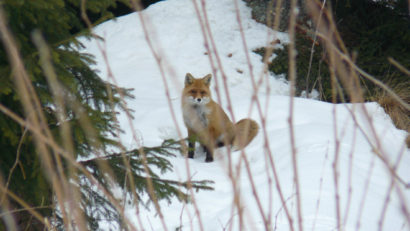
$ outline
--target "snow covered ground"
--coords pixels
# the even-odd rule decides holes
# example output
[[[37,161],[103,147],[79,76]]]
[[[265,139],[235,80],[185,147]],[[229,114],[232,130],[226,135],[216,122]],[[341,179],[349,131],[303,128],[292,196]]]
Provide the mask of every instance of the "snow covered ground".
[[[198,78],[213,72],[213,98],[226,108],[229,104],[225,92],[221,73],[225,73],[235,122],[247,116],[253,118],[261,124],[264,119],[267,124],[245,151],[228,153],[224,148],[218,149],[214,163],[204,163],[205,156],[199,149],[194,159],[187,160],[182,155],[170,159],[175,171],[164,176],[170,179],[187,180],[187,162],[193,180],[209,179],[214,181],[215,191],[198,191],[193,196],[195,204],[168,203],[160,202],[167,230],[239,230],[239,217],[243,217],[243,230],[265,230],[265,222],[270,223],[270,230],[291,230],[288,217],[281,201],[277,185],[280,189],[295,230],[299,229],[297,200],[292,157],[291,134],[288,121],[290,108],[289,86],[283,79],[265,73],[261,57],[251,51],[278,39],[283,43],[287,42],[287,34],[277,33],[252,20],[250,9],[241,1],[237,1],[248,53],[252,66],[251,74],[243,44],[234,0],[206,0],[206,15],[199,0],[198,7],[202,21],[208,20],[217,49],[218,58],[207,50],[206,45],[213,49],[209,34],[205,42],[203,32],[207,27],[201,27],[193,2],[189,0],[169,0],[152,5],[141,13],[134,13],[102,24],[96,27],[94,32],[105,39],[104,41],[82,40],[86,51],[96,56],[96,66],[102,77],[123,87],[134,88],[135,99],[128,101],[129,107],[135,111],[131,127],[126,116],[122,114],[119,119],[125,132],[121,139],[127,147],[159,145],[166,138],[178,139],[187,135],[183,125],[180,104],[180,96],[185,75],[188,71]],[[300,208],[303,230],[410,230],[409,217],[402,211],[409,208],[410,191],[397,181],[391,186],[392,178],[388,168],[397,168],[398,176],[406,182],[410,182],[410,152],[406,147],[404,141],[406,133],[395,128],[389,118],[376,103],[335,105],[310,99],[294,98],[293,126],[300,193]],[[143,227],[137,222],[135,206],[128,206],[126,213],[138,229],[153,230],[165,230],[153,206],[150,210],[142,209],[139,214]],[[235,206],[233,182],[229,177],[229,155],[235,176],[239,176],[235,182],[243,214],[240,216]],[[251,102],[254,91],[251,75],[258,81],[262,80],[257,92],[258,102]],[[381,158],[388,159],[389,167],[382,163]],[[381,159],[372,150],[380,150]],[[396,167],[397,158],[402,159]],[[273,168],[277,174],[276,182]],[[217,80],[219,88],[215,88]],[[338,228],[338,220],[342,226]],[[141,14],[144,20],[141,24]]]

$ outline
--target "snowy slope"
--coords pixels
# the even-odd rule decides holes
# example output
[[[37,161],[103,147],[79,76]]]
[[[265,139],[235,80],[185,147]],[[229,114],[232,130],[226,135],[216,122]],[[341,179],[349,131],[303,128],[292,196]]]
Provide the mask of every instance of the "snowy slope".
[[[287,42],[286,34],[274,32],[252,20],[250,10],[243,2],[238,2],[240,14],[253,71],[250,73],[236,16],[234,0],[206,0],[206,14],[228,84],[235,120],[250,116],[262,124],[262,118],[266,119],[266,127],[246,149],[245,153],[237,152],[229,153],[224,149],[218,149],[214,163],[204,163],[205,156],[199,149],[194,159],[188,161],[182,156],[170,159],[174,166],[175,171],[164,176],[172,179],[187,180],[187,163],[193,180],[209,179],[215,182],[215,191],[197,192],[193,195],[199,210],[199,217],[193,204],[184,205],[176,202],[171,204],[161,203],[167,229],[200,230],[239,230],[239,216],[234,204],[233,184],[228,175],[228,155],[232,160],[233,171],[240,176],[236,181],[243,210],[244,229],[249,230],[266,230],[252,185],[272,230],[291,230],[275,184],[279,184],[294,226],[298,230],[297,208],[290,137],[288,84],[280,78],[265,74],[261,57],[251,51],[278,39],[283,43]],[[406,182],[410,182],[410,152],[404,145],[405,132],[396,129],[389,118],[376,103],[361,105],[334,105],[307,99],[295,98],[293,118],[303,224],[304,230],[336,230],[338,221],[336,210],[338,203],[343,230],[409,230],[408,218],[403,215],[401,204],[409,207],[410,191],[403,188],[397,181],[391,194],[389,190],[391,178],[384,163],[371,151],[376,147],[392,165],[401,157],[397,172]],[[213,66],[206,48],[203,34],[192,0],[169,0],[152,5],[142,12],[124,16],[97,26],[94,32],[105,39],[104,41],[82,40],[88,52],[96,56],[97,65],[102,77],[123,87],[134,88],[135,99],[128,102],[130,108],[135,111],[131,127],[125,114],[120,115],[120,122],[126,133],[120,138],[127,147],[159,145],[164,138],[181,138],[186,136],[180,108],[180,95],[185,74],[189,72],[198,78],[213,71],[212,66],[217,70],[212,83],[214,88],[218,80],[221,102],[217,96],[217,89],[213,88],[214,100],[218,101],[227,109],[228,103],[221,76],[222,72],[212,52]],[[152,207],[151,211],[141,210],[139,215],[146,230],[164,230],[159,218]],[[251,76],[263,80],[257,94],[261,112],[254,102],[251,107],[252,87]],[[137,221],[136,208],[130,205],[126,212],[138,229],[142,228]],[[252,178],[250,180],[242,155],[246,156]],[[335,172],[333,166],[336,156],[338,180],[335,185]],[[272,162],[280,181],[274,181]],[[148,34],[144,33],[141,14],[148,29]],[[391,195],[387,208],[383,208],[387,195]],[[385,211],[383,227],[378,223]],[[203,21],[202,4],[198,3]],[[336,186],[340,200],[336,200]],[[170,105],[165,93],[169,93]],[[176,121],[171,117],[174,112]]]

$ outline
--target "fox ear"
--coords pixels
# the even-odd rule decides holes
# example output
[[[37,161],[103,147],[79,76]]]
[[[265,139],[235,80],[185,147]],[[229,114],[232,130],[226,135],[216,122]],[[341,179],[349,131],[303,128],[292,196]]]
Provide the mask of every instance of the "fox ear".
[[[185,79],[185,86],[191,85],[193,83],[194,79],[194,77],[189,73],[187,73]]]
[[[202,79],[205,84],[205,85],[209,86],[212,78],[212,74],[209,74],[204,77]]]

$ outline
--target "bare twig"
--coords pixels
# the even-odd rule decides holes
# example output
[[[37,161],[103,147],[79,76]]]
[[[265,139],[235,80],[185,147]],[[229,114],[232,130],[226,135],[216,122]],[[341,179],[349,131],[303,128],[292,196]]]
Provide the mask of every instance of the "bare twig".
[[[293,178],[296,189],[296,201],[299,231],[303,231],[302,203],[299,179],[296,144],[294,132],[293,118],[294,100],[295,93],[296,73],[296,51],[295,47],[296,43],[295,36],[296,17],[297,13],[296,6],[296,0],[292,0],[291,2],[289,26],[289,37],[290,41],[289,46],[289,69],[290,89],[290,93],[289,116],[288,121],[290,132],[290,141],[292,153],[292,158]]]
[[[410,76],[410,70],[406,69],[403,65],[396,61],[394,58],[390,57],[388,59],[389,62],[401,71],[407,75]]]
[[[258,98],[256,94],[258,92],[258,88],[255,79],[253,71],[253,67],[251,63],[247,45],[242,24],[241,18],[239,14],[238,5],[238,1],[234,0],[235,6],[237,19],[239,26],[240,33],[242,41],[243,49],[245,53],[246,58],[251,79],[251,83],[254,91],[254,94],[252,98],[252,103],[256,103],[257,108],[262,124],[261,126],[262,128],[264,139],[264,146],[268,156],[270,165],[272,169],[275,180],[277,190],[280,197],[281,202],[283,206],[292,231],[294,230],[293,223],[293,219],[289,212],[287,207],[285,201],[281,187],[278,174],[273,160],[273,156],[270,148],[268,136],[266,126],[266,121],[264,118],[261,106]]]
[[[317,40],[317,36],[318,28],[320,24],[322,19],[323,9],[326,3],[326,0],[324,0],[322,6],[318,20],[313,39],[312,44],[310,51],[311,51],[309,60],[309,64],[306,79],[306,98],[309,98],[309,79],[311,71],[312,64],[313,58],[314,50]],[[311,88],[314,89],[314,87]]]
[[[350,213],[350,209],[352,196],[352,192],[353,188],[352,188],[353,168],[354,150],[356,146],[357,129],[355,126],[352,140],[352,145],[351,150],[349,156],[349,161],[348,180],[348,187],[347,191],[348,195],[344,217],[344,220],[342,225],[345,226],[347,223],[348,218]]]
[[[338,229],[342,229],[343,231],[343,227],[341,225],[341,215],[339,187],[339,166],[340,146],[340,140],[338,132],[337,123],[337,116],[336,105],[333,105],[333,127],[335,143],[335,155],[334,160],[332,164],[333,172],[333,176],[335,191],[336,215],[337,225]]]
[[[392,191],[393,191],[396,182],[395,178],[391,178],[390,184],[387,190],[386,196],[380,216],[378,224],[379,228],[379,231],[382,231],[383,229],[383,228],[385,217],[390,200]],[[404,153],[404,149],[399,155],[393,168],[396,170],[400,163],[405,152]],[[404,145],[403,148],[405,148]]]
[[[24,130],[21,138],[20,139],[18,146],[17,151],[15,162],[9,172],[9,173],[5,186],[6,190],[8,190],[8,187],[13,173],[15,169],[20,162],[20,154],[21,154],[20,150],[23,143],[25,137],[27,133],[27,128],[24,128]],[[6,194],[3,194],[0,200],[0,204],[2,204],[5,198]],[[24,168],[22,166],[20,167]],[[22,170],[24,172],[23,168]]]
[[[217,49],[216,44],[214,40],[207,13],[206,6],[206,1],[201,0],[201,4],[202,8],[203,18],[201,16],[197,2],[194,0],[192,0],[200,25],[201,30],[205,43],[205,47],[207,51],[211,66],[212,70],[214,76],[218,76],[217,73],[217,69],[214,63],[213,56],[215,56],[216,62],[221,73],[225,92],[227,99],[227,105],[228,111],[231,117],[233,122],[235,123],[235,119],[232,107],[231,102],[229,91],[227,85],[227,78],[219,55]],[[237,179],[233,173],[232,161],[230,153],[231,153],[231,149],[229,145],[226,146],[228,154],[228,175],[231,181],[234,192],[234,198],[233,200],[238,212],[239,222],[239,226],[241,230],[243,226],[243,216],[242,212],[240,199],[239,188],[237,183]],[[222,104],[220,89],[218,81],[215,81],[215,90],[217,94],[217,101]],[[238,167],[238,177],[240,172]]]
[[[321,197],[322,189],[324,178],[324,173],[327,160],[328,162],[329,145],[329,143],[326,150],[325,158],[323,162],[321,173],[319,181],[319,191],[318,198],[316,202],[315,214],[312,226],[312,231],[314,231],[315,230],[316,222],[320,206]]]

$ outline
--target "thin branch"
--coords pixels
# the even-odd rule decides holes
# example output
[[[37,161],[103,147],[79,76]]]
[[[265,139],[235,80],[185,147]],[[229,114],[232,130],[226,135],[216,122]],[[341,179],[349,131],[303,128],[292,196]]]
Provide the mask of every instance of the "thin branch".
[[[243,48],[246,58],[251,79],[252,88],[254,92],[252,98],[252,104],[256,103],[257,108],[262,124],[262,128],[264,140],[264,145],[265,149],[268,153],[269,162],[272,169],[275,180],[275,184],[282,204],[284,208],[286,215],[290,225],[290,229],[293,231],[294,229],[293,223],[293,219],[287,207],[281,187],[278,174],[273,160],[273,155],[269,143],[269,137],[267,133],[266,125],[266,121],[264,118],[260,102],[257,96],[258,89],[258,85],[256,84],[255,77],[253,71],[253,67],[251,63],[245,36],[240,15],[239,14],[239,9],[237,0],[234,0],[236,12],[236,17],[238,22],[242,43]]]
[[[311,71],[312,64],[313,60],[314,50],[317,40],[317,36],[318,28],[321,22],[322,18],[323,10],[326,3],[326,0],[324,0],[321,8],[316,27],[312,44],[310,51],[311,51],[310,54],[309,63],[306,80],[306,98],[309,98],[309,79]],[[312,91],[313,89],[315,87],[312,87]]]
[[[20,154],[21,154],[20,150],[23,143],[23,142],[28,130],[26,129],[28,128],[24,128],[24,130],[21,138],[20,139],[17,150],[16,158],[14,163],[12,167],[9,172],[9,173],[5,186],[6,190],[8,190],[8,187],[11,180],[12,175],[15,169],[20,162]],[[7,194],[3,194],[1,199],[0,200],[0,204],[2,204],[5,198],[5,195]],[[23,168],[22,171],[24,171]],[[22,166],[21,167],[22,169]]]
[[[409,76],[410,76],[410,70],[407,69],[393,58],[391,57],[389,57],[388,60],[389,62],[405,74]]]
[[[293,180],[295,184],[296,190],[296,205],[297,209],[298,223],[299,231],[303,231],[303,223],[301,193],[300,188],[298,168],[297,159],[297,154],[295,137],[293,121],[294,99],[295,94],[296,72],[296,52],[295,45],[296,47],[295,29],[297,12],[296,11],[296,0],[292,0],[291,2],[289,26],[289,37],[290,41],[289,46],[289,68],[290,90],[290,95],[289,116],[288,121],[290,132],[290,141],[292,153]]]

